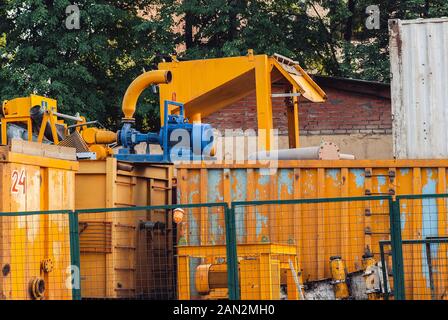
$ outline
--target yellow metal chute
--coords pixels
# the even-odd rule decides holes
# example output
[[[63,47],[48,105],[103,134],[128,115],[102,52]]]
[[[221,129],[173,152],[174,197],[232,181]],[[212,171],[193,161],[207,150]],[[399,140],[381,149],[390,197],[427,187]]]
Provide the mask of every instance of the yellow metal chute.
[[[290,124],[290,140],[294,141],[293,145],[298,148],[298,119],[297,112],[299,95],[313,102],[325,102],[326,94],[295,61],[279,55],[270,56],[264,55],[254,55],[250,50],[248,56],[224,58],[162,63],[158,66],[160,70],[168,70],[172,72],[173,78],[172,82],[160,88],[160,104],[161,120],[164,116],[163,104],[164,100],[173,100],[183,102],[185,106],[187,117],[194,122],[200,122],[202,118],[214,113],[227,106],[240,100],[251,93],[256,92],[258,126],[258,130],[264,130],[269,133],[273,126],[271,92],[272,84],[281,81],[290,85],[294,103],[294,109],[288,117]],[[259,137],[261,148],[269,150],[271,146],[272,134],[267,134]]]

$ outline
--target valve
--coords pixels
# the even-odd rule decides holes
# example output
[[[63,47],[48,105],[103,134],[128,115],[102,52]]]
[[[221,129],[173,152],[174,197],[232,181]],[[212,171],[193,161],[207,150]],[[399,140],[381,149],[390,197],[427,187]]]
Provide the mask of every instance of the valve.
[[[41,268],[44,273],[49,273],[53,271],[54,265],[53,260],[49,258],[47,259],[42,260],[41,264]]]

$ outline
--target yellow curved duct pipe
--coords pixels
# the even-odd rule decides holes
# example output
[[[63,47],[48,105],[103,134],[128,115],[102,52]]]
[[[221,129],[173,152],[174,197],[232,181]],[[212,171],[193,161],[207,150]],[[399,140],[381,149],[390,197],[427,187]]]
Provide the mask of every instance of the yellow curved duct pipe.
[[[166,84],[171,82],[172,78],[171,71],[161,70],[156,70],[152,71],[146,72],[135,79],[128,88],[125,94],[124,99],[122,105],[122,109],[124,116],[123,121],[132,121],[135,119],[133,117],[136,109],[136,105],[139,98],[143,91],[150,86],[154,84]]]

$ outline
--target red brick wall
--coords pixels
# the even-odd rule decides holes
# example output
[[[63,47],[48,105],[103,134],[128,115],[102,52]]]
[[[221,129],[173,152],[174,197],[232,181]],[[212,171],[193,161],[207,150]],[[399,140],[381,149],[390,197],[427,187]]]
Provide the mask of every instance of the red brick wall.
[[[366,134],[392,134],[391,103],[389,99],[324,87],[323,90],[327,93],[328,99],[325,103],[311,103],[302,98],[300,102],[299,113],[300,135],[326,135],[359,133]],[[203,119],[203,122],[210,124],[224,133],[224,129],[240,129],[244,130],[257,128],[256,105],[255,94],[251,94],[238,102],[222,110]],[[287,118],[284,98],[273,98],[273,117],[274,127],[278,129],[280,135],[287,135]],[[273,88],[273,93],[282,93],[284,88]]]

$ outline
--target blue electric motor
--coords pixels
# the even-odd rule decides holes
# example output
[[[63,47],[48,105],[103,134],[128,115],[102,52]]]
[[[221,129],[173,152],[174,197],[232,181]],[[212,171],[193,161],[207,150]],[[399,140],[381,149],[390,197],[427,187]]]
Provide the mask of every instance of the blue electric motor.
[[[184,117],[185,112],[183,104],[171,101],[165,101],[164,108],[164,124],[159,133],[141,133],[133,128],[131,123],[124,123],[123,127],[118,133],[118,143],[123,147],[115,157],[120,161],[152,163],[170,163],[184,161],[197,161],[211,159],[213,155],[214,140],[213,129],[209,124],[192,124]],[[164,154],[151,154],[149,145],[161,145]],[[145,154],[136,154],[135,146],[145,142],[147,146]],[[179,115],[168,115],[168,106],[175,106],[179,107]]]

